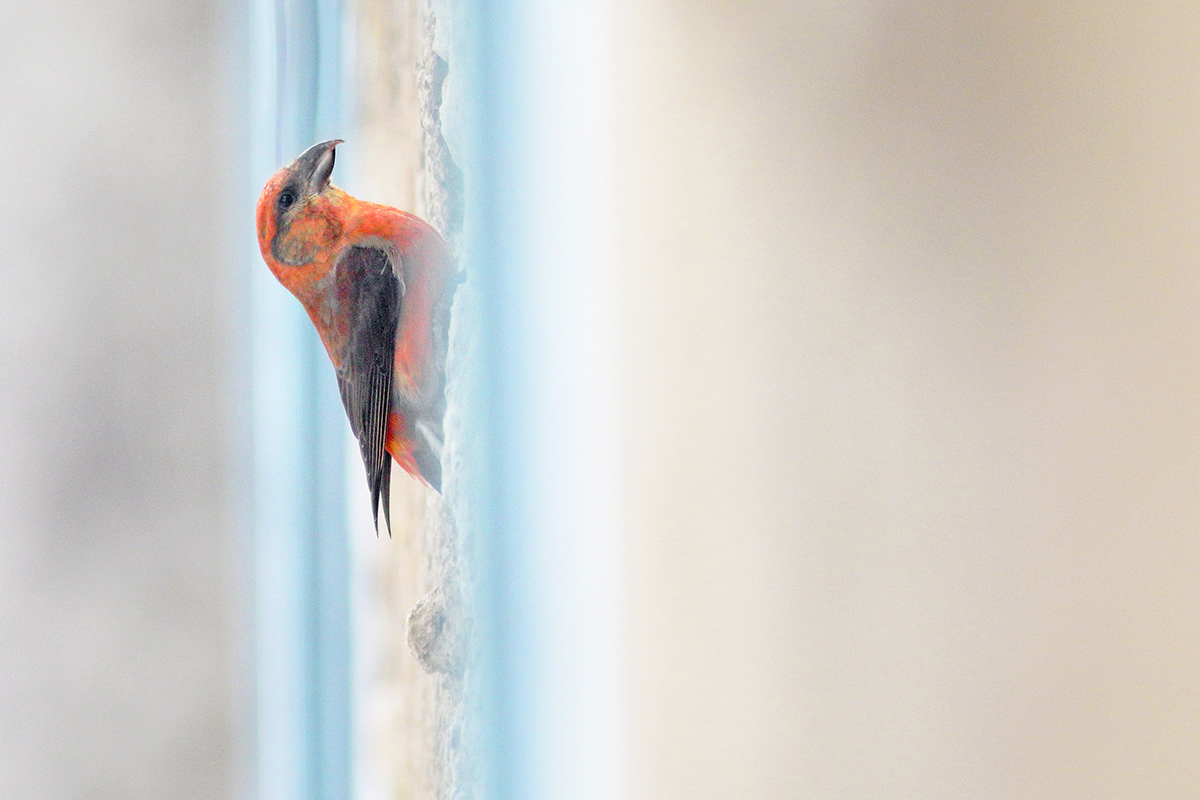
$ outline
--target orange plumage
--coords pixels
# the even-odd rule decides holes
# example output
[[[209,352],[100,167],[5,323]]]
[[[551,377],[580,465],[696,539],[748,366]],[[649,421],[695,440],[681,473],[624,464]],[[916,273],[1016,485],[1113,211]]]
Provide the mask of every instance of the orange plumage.
[[[358,200],[329,183],[338,139],[313,146],[268,181],[259,198],[256,215],[258,238],[264,261],[279,281],[301,302],[318,332],[337,373],[342,398],[366,467],[376,522],[380,499],[388,520],[389,454],[405,471],[440,491],[440,459],[444,408],[444,364],[450,303],[455,285],[453,261],[441,236],[420,218],[387,206]]]

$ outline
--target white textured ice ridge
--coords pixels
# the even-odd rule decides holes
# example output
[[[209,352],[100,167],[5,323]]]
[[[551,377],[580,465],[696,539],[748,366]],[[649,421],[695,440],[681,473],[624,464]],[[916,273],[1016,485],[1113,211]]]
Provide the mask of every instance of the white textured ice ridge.
[[[424,51],[418,75],[424,145],[425,205],[429,221],[445,236],[463,277],[454,295],[449,333],[443,456],[443,491],[440,499],[432,499],[428,508],[428,555],[436,588],[409,612],[407,636],[411,651],[426,670],[446,674],[437,698],[435,741],[440,763],[433,765],[439,797],[467,800],[476,796],[476,771],[471,758],[473,731],[469,724],[472,690],[470,658],[472,591],[468,552],[477,523],[471,501],[485,464],[478,439],[463,434],[479,427],[469,416],[474,405],[465,400],[477,394],[480,379],[478,354],[482,319],[476,288],[469,279],[471,262],[463,231],[469,220],[469,169],[466,165],[463,82],[462,54],[471,52],[457,37],[464,29],[457,16],[463,12],[463,5],[442,0],[427,0]]]

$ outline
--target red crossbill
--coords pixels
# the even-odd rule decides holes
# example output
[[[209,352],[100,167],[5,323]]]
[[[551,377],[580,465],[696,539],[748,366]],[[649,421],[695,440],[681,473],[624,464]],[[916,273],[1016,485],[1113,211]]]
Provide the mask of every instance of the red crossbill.
[[[407,472],[440,492],[442,429],[445,408],[444,367],[450,302],[455,284],[453,263],[444,240],[431,226],[415,216],[387,206],[361,201],[329,183],[339,139],[316,144],[268,180],[257,203],[257,232],[262,256],[274,276],[300,301],[312,321],[335,368],[342,400],[365,463],[376,527],[380,500],[390,532],[389,487],[391,457]]]

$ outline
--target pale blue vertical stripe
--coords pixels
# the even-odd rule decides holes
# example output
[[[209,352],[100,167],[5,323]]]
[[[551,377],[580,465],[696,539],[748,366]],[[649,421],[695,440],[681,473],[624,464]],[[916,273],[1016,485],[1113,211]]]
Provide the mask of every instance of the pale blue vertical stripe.
[[[486,398],[491,473],[487,482],[488,527],[478,573],[481,626],[487,797],[496,800],[615,800],[625,793],[622,733],[621,650],[616,510],[614,346],[607,174],[609,116],[606,91],[608,3],[603,0],[478,0],[477,124],[467,180],[478,182],[476,201],[469,209],[467,250],[478,260],[467,267],[488,299],[484,346],[490,369]]]
[[[257,704],[257,796],[263,800],[329,800],[348,797],[350,781],[348,550],[344,520],[344,419],[331,366],[300,304],[277,283],[260,260],[252,266],[253,410]],[[318,140],[347,137],[342,118],[341,4],[324,0],[251,0],[253,156],[254,184],[260,187],[274,171]]]

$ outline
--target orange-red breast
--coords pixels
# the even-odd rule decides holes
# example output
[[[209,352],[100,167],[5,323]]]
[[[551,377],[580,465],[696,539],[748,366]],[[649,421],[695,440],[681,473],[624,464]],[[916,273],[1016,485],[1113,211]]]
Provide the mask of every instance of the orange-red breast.
[[[440,492],[442,427],[445,408],[444,367],[450,303],[455,285],[452,259],[443,239],[431,226],[415,216],[387,206],[358,200],[329,183],[339,139],[316,144],[269,179],[260,196],[256,212],[258,240],[263,258],[273,274],[301,302],[315,326],[336,371],[341,396],[364,461],[377,526],[380,500],[390,532],[389,485],[391,466],[388,454],[407,472]]]

